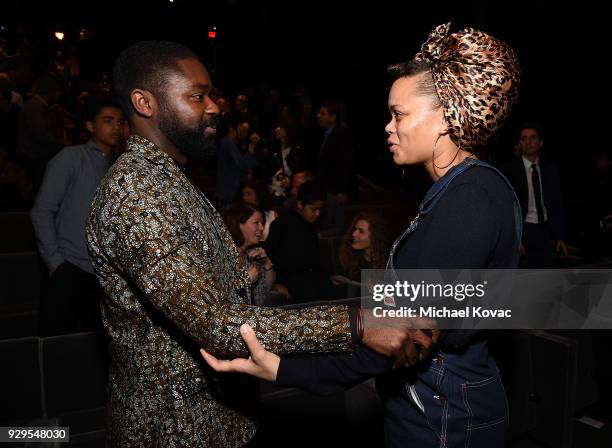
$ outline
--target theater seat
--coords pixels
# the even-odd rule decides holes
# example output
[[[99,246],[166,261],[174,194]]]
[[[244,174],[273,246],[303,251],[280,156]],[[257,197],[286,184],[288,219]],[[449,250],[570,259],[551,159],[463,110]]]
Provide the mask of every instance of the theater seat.
[[[31,420],[41,418],[43,414],[42,409],[41,366],[39,362],[39,337],[28,337],[15,339],[0,340],[0,358],[1,362],[0,375],[0,426],[13,426],[22,424],[27,425]]]
[[[0,229],[3,229],[0,233],[0,253],[6,253],[32,251],[36,251],[36,243],[33,228],[29,214],[26,212],[2,212],[0,215]]]
[[[95,440],[103,440],[105,436],[106,387],[108,371],[108,354],[107,343],[103,336],[95,333],[78,333],[74,334],[42,338],[42,356],[44,368],[43,381],[45,392],[47,417],[55,419],[58,426],[69,426],[71,443]]]

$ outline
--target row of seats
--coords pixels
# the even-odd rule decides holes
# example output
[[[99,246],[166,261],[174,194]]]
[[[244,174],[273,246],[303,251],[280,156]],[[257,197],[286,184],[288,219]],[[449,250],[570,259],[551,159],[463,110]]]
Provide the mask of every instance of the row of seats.
[[[0,306],[0,339],[38,335],[38,313],[41,293],[46,269],[36,252],[17,252],[5,254],[0,253]]]
[[[24,252],[31,251],[36,251],[36,243],[33,228],[29,214],[25,212],[4,212],[0,214],[0,245],[0,253]]]
[[[91,440],[103,440],[105,435],[106,396],[105,391],[108,367],[106,340],[96,333],[80,333],[75,334],[42,338],[34,337],[0,340],[0,357],[2,364],[0,371],[0,394],[2,401],[0,408],[0,426],[68,426],[70,430],[70,441],[74,443]]]
[[[105,388],[108,364],[106,342],[100,335],[91,332],[45,338],[34,337],[0,340],[0,357],[3,361],[3,367],[0,371],[0,394],[3,404],[0,408],[0,426],[15,425],[70,426],[72,442],[103,439],[105,432]],[[510,423],[509,439],[526,434],[550,446],[565,448],[571,446],[575,407],[597,397],[594,384],[584,384],[586,366],[580,365],[586,354],[580,352],[581,344],[574,339],[539,331],[515,331],[496,334],[492,345],[506,389],[510,406]],[[281,389],[262,384],[262,409],[266,428],[284,428],[288,425],[308,439],[314,437],[311,424],[325,425],[325,421],[339,422],[334,431],[345,431],[347,427],[359,428],[358,422],[374,422],[381,416],[382,406],[369,381],[344,393],[329,397],[318,398],[294,389]]]

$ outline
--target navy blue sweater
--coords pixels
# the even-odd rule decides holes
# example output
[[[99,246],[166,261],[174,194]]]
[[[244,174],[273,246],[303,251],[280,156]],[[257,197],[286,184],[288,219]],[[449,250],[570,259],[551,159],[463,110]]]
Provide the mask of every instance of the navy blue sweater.
[[[514,268],[518,266],[519,255],[515,231],[513,193],[501,177],[490,169],[478,166],[474,166],[457,176],[449,185],[443,196],[431,211],[421,219],[416,230],[396,251],[395,266],[401,269],[494,269]],[[276,385],[296,387],[318,394],[333,393],[360,383],[366,379],[389,371],[394,362],[364,347],[359,347],[350,355],[303,358],[281,358]],[[442,334],[439,344],[442,348],[459,349],[469,343],[476,336],[476,332],[462,331],[447,331]]]

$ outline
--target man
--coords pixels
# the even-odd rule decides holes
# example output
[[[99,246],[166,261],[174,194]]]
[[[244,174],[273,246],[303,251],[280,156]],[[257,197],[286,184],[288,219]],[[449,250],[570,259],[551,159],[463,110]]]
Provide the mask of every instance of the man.
[[[250,125],[247,121],[239,124],[230,125],[228,129],[227,134],[220,142],[217,160],[217,168],[216,191],[218,202],[220,207],[224,207],[230,204],[235,198],[240,188],[240,184],[245,181],[248,175],[249,171],[257,166],[259,162],[256,151],[260,141],[259,135],[254,133],[249,136]]]
[[[324,129],[323,141],[320,147],[317,168],[317,176],[323,188],[326,192],[335,196],[341,204],[345,204],[349,194],[353,189],[354,177],[354,151],[352,137],[348,131],[341,125],[341,105],[333,101],[326,101],[321,107],[317,115],[319,127]]]
[[[113,151],[120,142],[123,123],[123,114],[118,104],[113,100],[99,100],[89,106],[85,124],[92,137],[87,143],[64,148],[49,162],[31,214],[39,251],[49,271],[49,280],[41,306],[40,321],[41,335],[45,336],[92,330],[99,327],[99,289],[87,250],[85,226],[93,196],[113,157]]]
[[[303,303],[320,299],[326,277],[320,265],[320,252],[317,231],[317,223],[325,206],[326,195],[314,181],[307,181],[300,185],[293,209],[272,222],[265,247],[277,274],[277,282],[289,289],[292,303]]]
[[[549,268],[554,266],[554,251],[559,252],[567,256],[567,248],[564,241],[563,232],[563,216],[561,196],[560,176],[556,167],[540,157],[540,150],[544,144],[539,127],[534,124],[526,123],[519,128],[519,140],[517,145],[520,155],[510,163],[505,171],[517,194],[521,208],[524,222],[522,244],[521,243],[522,266],[526,268]]]
[[[322,211],[320,220],[318,221],[319,237],[332,237],[342,235],[346,229],[346,221],[344,215],[343,209],[335,195],[327,194],[325,198],[325,206]],[[283,207],[289,211],[296,210],[298,190],[302,184],[315,178],[312,172],[307,170],[302,170],[294,173],[291,179],[291,196],[286,199],[283,203]]]
[[[243,376],[217,377],[200,362],[199,346],[218,356],[245,356],[248,352],[239,334],[240,325],[249,322],[267,348],[285,353],[301,351],[347,351],[358,338],[360,313],[342,306],[317,307],[296,311],[251,306],[248,275],[238,257],[238,252],[221,218],[204,195],[183,174],[182,168],[188,157],[198,157],[204,144],[204,130],[214,122],[219,110],[209,96],[211,84],[207,71],[190,50],[176,43],[151,41],[133,44],[120,55],[115,65],[113,83],[134,134],[128,141],[127,150],[117,161],[102,183],[93,202],[87,227],[88,242],[96,274],[107,295],[102,309],[103,321],[110,338],[111,362],[109,384],[109,446],[149,446],[230,447],[242,445],[253,437],[257,427],[253,417],[257,386]],[[420,338],[424,333],[398,329],[378,330],[365,328],[362,342],[387,355],[400,352],[406,336]],[[414,359],[414,345],[408,341],[409,359]],[[425,337],[420,343],[427,348],[432,341]]]

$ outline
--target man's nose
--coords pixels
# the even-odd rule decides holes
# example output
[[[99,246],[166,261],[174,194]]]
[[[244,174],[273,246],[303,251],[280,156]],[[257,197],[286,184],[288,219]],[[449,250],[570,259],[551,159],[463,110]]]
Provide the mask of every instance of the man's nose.
[[[206,113],[212,115],[218,115],[220,112],[220,110],[216,103],[211,99],[207,95],[206,99],[207,97]]]

